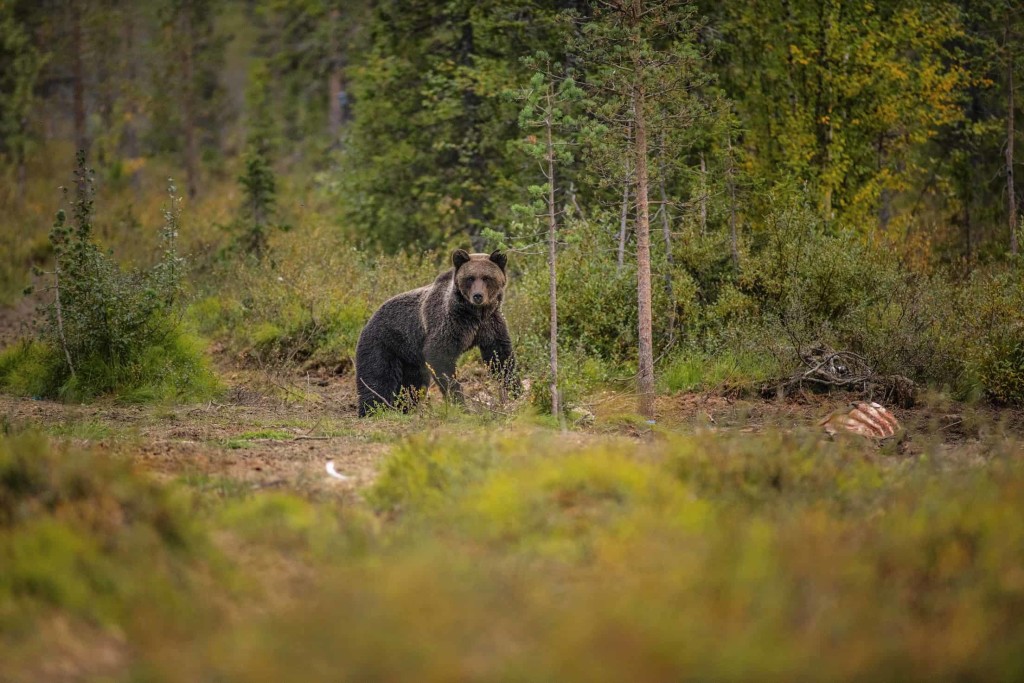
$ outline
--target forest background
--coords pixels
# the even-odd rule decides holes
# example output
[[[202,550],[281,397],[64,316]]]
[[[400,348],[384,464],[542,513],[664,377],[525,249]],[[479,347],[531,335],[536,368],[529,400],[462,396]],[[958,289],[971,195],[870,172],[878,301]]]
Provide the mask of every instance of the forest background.
[[[1024,671],[1024,265],[1017,157],[1024,9],[1015,0],[692,0],[152,0],[0,0],[0,680],[154,680],[1020,680]],[[471,353],[462,364],[470,401],[461,408],[430,398],[411,413],[355,417],[353,350],[366,319],[389,296],[431,282],[458,248],[508,251],[510,282],[504,306],[528,395],[508,402]],[[904,425],[892,439],[827,438],[819,419],[849,414],[851,399],[881,400]]]
[[[573,393],[637,371],[638,176],[632,93],[615,82],[639,45],[649,58],[639,68],[650,95],[645,103],[649,250],[653,275],[653,349],[661,388],[677,389],[721,380],[749,385],[782,374],[819,344],[860,354],[877,371],[948,388],[956,394],[1018,403],[1022,397],[1019,264],[1020,218],[1013,169],[1021,13],[1013,2],[847,2],[656,3],[629,24],[609,5],[566,2],[117,2],[51,3],[5,1],[1,11],[0,145],[3,161],[0,291],[8,304],[16,301],[32,266],[46,266],[53,250],[47,230],[80,148],[99,188],[94,234],[123,264],[150,264],[159,256],[153,223],[170,176],[185,197],[179,247],[188,257],[192,321],[202,334],[264,358],[346,365],[362,322],[385,297],[432,277],[453,247],[511,248],[514,285],[507,312],[530,373],[544,377],[550,323],[547,302],[547,187],[541,95],[554,86],[552,215],[556,222],[564,390]]]

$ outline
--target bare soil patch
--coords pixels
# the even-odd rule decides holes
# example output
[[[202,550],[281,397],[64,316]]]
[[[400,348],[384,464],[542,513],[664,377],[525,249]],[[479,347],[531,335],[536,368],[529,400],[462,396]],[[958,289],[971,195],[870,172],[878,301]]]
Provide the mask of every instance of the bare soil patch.
[[[125,405],[110,400],[80,405],[0,395],[0,420],[5,429],[33,428],[132,458],[159,477],[188,477],[193,485],[238,490],[286,489],[314,496],[352,496],[374,480],[391,445],[414,432],[444,427],[444,418],[357,419],[356,394],[352,374],[339,375],[327,369],[288,372],[241,368],[224,354],[217,354],[218,372],[227,389],[219,400],[199,405]],[[592,417],[559,436],[570,447],[607,437],[640,437],[654,429],[683,432],[701,430],[754,433],[770,429],[813,429],[821,418],[848,405],[855,395],[838,392],[828,394],[800,393],[780,401],[702,393],[684,393],[658,397],[656,425],[646,425],[635,416],[636,400],[629,392],[599,392],[581,406]],[[909,409],[889,406],[906,430],[896,454],[909,457],[921,452],[925,439],[960,446],[978,443],[1001,430],[1024,434],[1024,412],[981,406],[967,406],[936,398]],[[471,411],[500,418],[508,412],[482,367],[469,366],[464,378]],[[30,324],[35,306],[28,300],[0,312],[0,347],[22,336]],[[330,460],[347,479],[341,481],[327,474],[326,465]],[[440,398],[433,389],[427,401],[437,404]]]

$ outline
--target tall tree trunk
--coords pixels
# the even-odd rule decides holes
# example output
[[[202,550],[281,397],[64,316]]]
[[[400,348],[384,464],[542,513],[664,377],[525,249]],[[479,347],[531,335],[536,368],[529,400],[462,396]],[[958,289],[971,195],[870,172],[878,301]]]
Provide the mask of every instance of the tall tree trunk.
[[[643,67],[635,57],[635,81],[633,89],[634,150],[635,154],[637,213],[635,230],[637,238],[638,317],[639,321],[638,375],[637,384],[640,414],[648,419],[654,419],[654,388],[651,277],[650,244],[650,223],[648,193],[648,156],[645,114],[645,85],[639,80]]]
[[[1007,60],[1008,98],[1006,161],[1007,189],[1008,199],[1008,219],[1010,231],[1010,253],[1016,255],[1019,249],[1017,233],[1019,228],[1018,223],[1013,164],[1014,160],[1015,117],[1014,82],[1014,58],[1011,39],[1010,24],[1008,19],[1005,30],[1005,44],[1008,51]]]
[[[620,229],[618,237],[617,266],[617,273],[621,271],[624,265],[625,246],[627,238],[628,213],[630,193],[630,181],[631,171],[628,159],[624,163],[625,169],[623,183],[623,195],[620,214]],[[627,147],[633,138],[631,124],[627,129]]]
[[[482,151],[483,139],[480,112],[481,98],[472,84],[467,82],[462,92],[463,118],[465,127],[463,131],[463,152],[467,153],[468,159],[466,166],[469,172],[468,177],[472,182],[472,189],[467,188],[468,214],[471,243],[477,251],[482,250],[485,242],[481,232],[486,223],[485,208],[486,195],[483,189],[487,183],[487,169],[486,160]],[[461,36],[458,45],[457,63],[468,70],[473,68],[475,63],[475,35],[471,11],[467,8],[461,19]]]
[[[550,387],[552,414],[561,420],[562,416],[558,384],[558,337],[556,248],[557,244],[557,229],[555,195],[554,150],[552,135],[552,126],[553,96],[551,83],[548,83],[546,96],[547,112],[545,123],[547,151],[546,155],[548,188],[548,250],[550,327],[549,356],[551,379]]]
[[[343,114],[341,98],[342,86],[342,72],[338,36],[340,20],[340,12],[339,8],[333,8],[330,12],[328,83],[328,128],[332,145],[337,142],[343,119]]]
[[[726,177],[727,189],[730,201],[730,216],[729,220],[730,230],[730,249],[734,268],[738,274],[740,267],[738,245],[737,204],[736,193],[735,170],[731,141],[731,133],[727,137],[727,158]]]
[[[674,341],[676,318],[676,305],[672,277],[674,258],[672,250],[672,241],[668,211],[668,203],[665,185],[665,167],[664,163],[665,149],[665,140],[663,132],[660,139],[659,162],[659,184],[661,204],[660,208],[663,237],[665,243],[667,267],[665,274],[665,286],[669,304],[668,337],[668,346],[672,345]],[[701,159],[703,165],[703,153]]]
[[[819,172],[823,176],[827,176],[831,170],[834,131],[833,110],[835,101],[833,89],[831,46],[829,36],[833,18],[829,12],[829,3],[821,2],[819,6],[818,67],[818,105],[817,109],[820,164]],[[824,219],[829,225],[832,221],[834,188],[832,180],[828,180],[823,187],[822,200],[822,212]],[[828,75],[828,84],[824,81],[823,73]]]
[[[883,187],[880,191],[879,201],[878,220],[879,231],[883,234],[887,233],[889,225],[893,215],[892,206],[892,191],[887,187]],[[880,175],[884,169],[886,156],[884,142],[884,135],[879,134],[876,144],[876,172]]]
[[[187,194],[190,199],[194,199],[198,193],[199,156],[197,134],[197,91],[195,83],[194,65],[196,44],[190,7],[182,8],[182,31],[181,40],[184,46],[183,53],[183,73],[184,85],[182,95],[184,138],[185,147],[184,154]]]
[[[620,228],[618,236],[617,259],[617,273],[622,270],[624,263],[625,246],[627,237],[628,214],[629,200],[629,183],[627,178],[624,184],[620,216]]]
[[[73,117],[75,144],[78,151],[88,152],[89,145],[85,105],[84,86],[84,52],[82,30],[82,5],[76,2],[71,15],[72,25],[71,29],[72,53],[72,79]]]
[[[19,150],[16,166],[16,194],[15,201],[17,206],[23,206],[25,193],[27,184],[27,170],[24,150]]]
[[[125,148],[131,164],[130,183],[137,201],[141,198],[141,179],[138,161],[141,155],[137,125],[139,116],[138,97],[138,77],[134,45],[135,41],[135,7],[129,5],[126,9],[123,38],[125,43],[125,51],[127,68],[128,90],[126,94],[126,121],[124,131]]]
[[[700,214],[701,236],[705,235],[707,230],[708,210],[708,193],[707,170],[705,155],[702,149],[699,154],[700,170],[700,189],[699,206]]]

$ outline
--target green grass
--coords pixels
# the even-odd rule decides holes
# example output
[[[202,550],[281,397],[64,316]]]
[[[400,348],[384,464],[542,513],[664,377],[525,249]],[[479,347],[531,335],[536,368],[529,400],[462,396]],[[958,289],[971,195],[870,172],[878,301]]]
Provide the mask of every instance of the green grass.
[[[280,430],[266,429],[261,430],[251,431],[239,435],[235,438],[242,440],[290,440],[294,438],[294,434]]]
[[[189,580],[183,572],[192,563],[202,563],[203,536],[189,515],[186,500],[131,471],[128,465],[85,451],[50,445],[41,435],[28,433],[0,439],[0,554],[4,568],[0,583],[0,624],[9,625],[54,610],[79,618],[110,624],[120,623],[137,607],[156,597],[164,603],[151,606],[158,612],[174,607],[169,599],[189,591]],[[31,636],[30,629],[20,629],[24,636]]]
[[[69,421],[54,425],[48,425],[45,429],[47,434],[56,437],[94,441],[105,439],[117,435],[118,431],[107,424],[94,420],[84,420],[82,421]]]
[[[368,498],[390,520],[370,544],[342,550],[316,592],[316,598],[226,637],[218,647],[247,649],[249,659],[220,663],[214,670],[232,680],[272,680],[301,672],[308,680],[456,679],[469,668],[481,679],[578,680],[866,679],[933,680],[938,677],[1012,680],[1022,672],[1024,629],[1012,615],[1024,594],[1019,568],[1024,546],[1024,467],[1013,444],[996,440],[984,445],[990,466],[980,469],[939,448],[915,462],[881,457],[865,440],[824,441],[817,433],[685,437],[677,435],[647,446],[606,444],[567,449],[552,435],[537,433],[415,439],[396,451]],[[273,517],[293,539],[319,526],[309,508],[283,504]],[[350,522],[353,534],[365,534],[365,520]],[[350,606],[346,619],[337,619],[338,605]]]
[[[18,395],[45,398],[57,398],[68,401],[86,401],[103,396],[112,396],[125,403],[137,403],[205,400],[216,395],[221,388],[204,354],[202,342],[196,337],[180,332],[173,332],[151,346],[142,350],[133,361],[125,363],[111,363],[98,356],[74,359],[75,372],[71,374],[60,350],[41,342],[21,342],[0,353],[0,389]]]
[[[696,352],[679,354],[663,368],[659,377],[659,382],[662,389],[670,392],[708,390],[751,390],[761,382],[779,376],[780,369],[776,361],[765,354],[757,354],[750,352],[734,352],[725,351],[712,355]]]

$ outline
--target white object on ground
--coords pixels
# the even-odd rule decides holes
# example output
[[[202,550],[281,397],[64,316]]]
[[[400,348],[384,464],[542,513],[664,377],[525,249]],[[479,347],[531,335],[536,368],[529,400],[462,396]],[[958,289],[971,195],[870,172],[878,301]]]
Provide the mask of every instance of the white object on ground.
[[[882,439],[893,436],[901,431],[902,427],[893,415],[886,409],[878,403],[856,402],[851,404],[851,408],[835,412],[823,419],[819,423],[829,435],[833,436],[840,431],[845,431],[867,437]]]
[[[351,477],[341,474],[335,469],[334,461],[331,460],[326,463],[326,471],[328,475],[332,477],[340,480],[347,481],[351,479]]]

